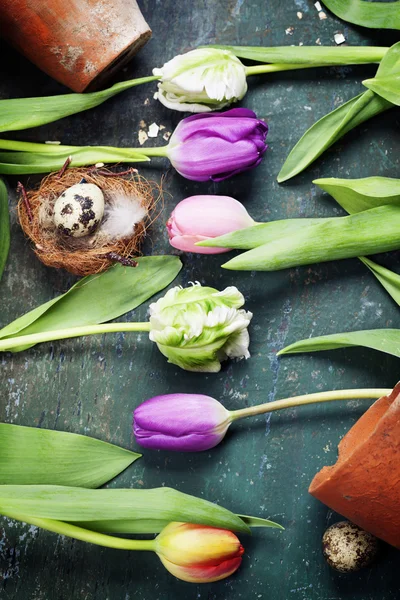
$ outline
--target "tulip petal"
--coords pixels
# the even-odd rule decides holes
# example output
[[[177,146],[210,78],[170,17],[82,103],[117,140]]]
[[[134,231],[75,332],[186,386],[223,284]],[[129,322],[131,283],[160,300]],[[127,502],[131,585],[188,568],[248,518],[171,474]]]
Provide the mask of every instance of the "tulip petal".
[[[208,236],[192,235],[183,235],[179,236],[176,236],[170,239],[170,244],[175,248],[182,251],[195,253],[202,254],[218,254],[231,251],[229,248],[196,247],[196,243],[210,238]]]
[[[242,561],[241,557],[226,560],[217,565],[212,565],[208,566],[204,565],[184,567],[175,564],[167,560],[166,558],[159,556],[162,563],[169,572],[180,580],[193,583],[210,583],[221,580],[230,576],[239,568]]]

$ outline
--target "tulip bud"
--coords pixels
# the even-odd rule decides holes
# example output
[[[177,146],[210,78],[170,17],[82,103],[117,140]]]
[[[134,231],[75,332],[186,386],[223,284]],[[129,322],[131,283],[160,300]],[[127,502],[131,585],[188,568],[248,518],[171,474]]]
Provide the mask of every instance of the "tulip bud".
[[[249,335],[247,329],[253,314],[239,309],[244,303],[243,295],[233,285],[221,292],[211,287],[203,287],[198,283],[188,288],[177,287],[170,289],[164,297],[150,305],[150,339],[156,343],[160,351],[167,357],[169,362],[189,371],[220,372],[222,360],[229,358],[249,358]]]
[[[215,399],[206,395],[178,393],[158,396],[149,399],[136,408],[134,412],[133,428],[136,441],[143,447],[155,449],[190,452],[207,450],[217,445],[224,437],[231,422],[230,413]]]
[[[230,51],[210,48],[200,48],[175,57],[162,67],[153,69],[153,74],[162,78],[158,86],[158,91],[155,96],[162,104],[171,109],[182,111],[198,113],[218,110],[244,97],[247,91],[246,71],[245,67],[237,57]]]
[[[240,566],[244,549],[236,535],[230,531],[202,525],[187,523],[172,522],[164,528],[155,541],[155,550],[161,561],[168,571],[181,580],[194,583],[209,583],[226,578],[236,571]]]
[[[258,118],[252,110],[236,108],[219,114],[196,114],[181,120],[171,137],[166,150],[166,154],[175,168],[180,174],[188,179],[198,181],[220,181],[239,173],[256,167],[261,161],[267,146],[265,141],[268,130],[267,124]]]
[[[167,227],[170,243],[175,248],[188,252],[193,252],[205,254],[215,254],[228,252],[230,248],[195,247],[197,242],[216,237],[254,225],[255,223],[241,203],[231,197],[208,195],[199,195],[184,199],[176,206],[167,223]]]

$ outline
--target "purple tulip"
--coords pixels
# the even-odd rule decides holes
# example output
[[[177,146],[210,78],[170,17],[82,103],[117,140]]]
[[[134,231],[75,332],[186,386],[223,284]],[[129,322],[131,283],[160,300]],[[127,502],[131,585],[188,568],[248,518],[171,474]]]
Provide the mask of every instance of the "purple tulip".
[[[219,236],[252,226],[256,223],[250,216],[243,205],[233,198],[225,196],[207,195],[190,196],[178,203],[167,222],[167,227],[170,243],[175,248],[188,252],[193,252],[205,254],[215,254],[228,252],[230,248],[197,247],[195,243]]]
[[[230,413],[215,399],[206,395],[177,393],[166,395],[156,396],[144,402],[134,411],[133,424],[133,429],[137,442],[142,446],[147,448],[178,451],[198,451],[207,450],[217,445],[224,437],[231,422]]]
[[[243,108],[235,108],[222,113],[212,114],[197,114],[184,119],[179,124],[171,137],[167,150],[167,154],[172,164],[179,173],[189,179],[197,181],[220,181],[239,173],[256,167],[261,161],[267,147],[265,140],[268,130],[267,123],[257,118],[253,111]]]

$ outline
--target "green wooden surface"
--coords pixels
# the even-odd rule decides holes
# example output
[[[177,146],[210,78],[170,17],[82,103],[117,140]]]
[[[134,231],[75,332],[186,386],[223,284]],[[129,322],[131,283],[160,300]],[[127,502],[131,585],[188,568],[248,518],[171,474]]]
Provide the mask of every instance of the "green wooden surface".
[[[330,570],[321,555],[321,537],[327,526],[340,518],[306,493],[312,477],[323,465],[335,462],[337,443],[370,402],[357,402],[305,407],[235,424],[220,447],[197,456],[148,452],[111,485],[138,487],[167,485],[220,503],[238,513],[260,515],[281,522],[287,530],[255,530],[252,538],[241,537],[246,551],[239,573],[220,583],[198,586],[177,581],[165,571],[156,556],[96,548],[5,519],[0,521],[0,597],[9,600],[176,600],[272,599],[277,600],[396,600],[399,596],[399,552],[385,547],[375,567],[355,575],[340,575]],[[276,352],[286,344],[304,337],[356,329],[400,326],[398,308],[360,261],[351,260],[273,273],[225,272],[219,267],[227,258],[183,255],[184,266],[178,282],[198,281],[221,288],[234,283],[243,292],[254,317],[250,329],[252,358],[246,362],[227,364],[219,375],[189,374],[169,365],[145,335],[119,334],[42,345],[19,355],[2,355],[0,421],[83,433],[137,450],[131,432],[131,413],[135,406],[152,395],[176,391],[212,394],[232,409],[292,395],[334,388],[393,386],[399,378],[399,359],[364,349],[351,349],[306,356],[276,358]],[[317,177],[363,177],[373,175],[399,177],[399,112],[397,108],[364,125],[337,144],[303,174],[281,187],[274,180],[287,154],[303,132],[318,118],[361,91],[361,80],[374,75],[375,66],[334,68],[252,78],[243,106],[253,109],[270,124],[269,149],[260,168],[222,183],[197,183],[184,180],[162,160],[140,172],[158,180],[165,174],[165,211],[153,230],[146,251],[162,254],[169,251],[164,223],[172,207],[185,196],[202,193],[229,194],[244,202],[255,220],[339,215],[343,213],[336,203],[310,183]],[[179,52],[207,43],[278,45],[303,43],[333,45],[333,33],[343,32],[349,44],[389,45],[397,39],[391,32],[371,31],[346,24],[330,14],[321,22],[312,0],[237,0],[182,2],[142,0],[141,7],[153,30],[153,39],[119,77],[143,76]],[[169,111],[153,100],[154,84],[131,90],[88,113],[15,136],[33,141],[60,140],[65,143],[135,146],[141,120],[166,126],[156,140],[148,139],[147,146],[164,143],[162,134],[172,130],[183,115]],[[67,289],[76,280],[68,274],[43,267],[34,256],[17,225],[15,215],[15,179],[9,178],[12,223],[11,253],[0,287],[0,326]],[[0,98],[60,93],[63,89],[3,44],[0,71]],[[125,318],[145,319],[146,304]],[[398,253],[382,259],[392,269],[397,267]],[[292,36],[284,31],[293,26]]]

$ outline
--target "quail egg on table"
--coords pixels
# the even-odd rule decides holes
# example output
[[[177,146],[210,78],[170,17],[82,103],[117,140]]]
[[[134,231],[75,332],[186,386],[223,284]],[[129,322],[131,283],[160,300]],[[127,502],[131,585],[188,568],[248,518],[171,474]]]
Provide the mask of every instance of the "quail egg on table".
[[[323,537],[322,543],[324,556],[329,566],[338,571],[343,573],[347,573],[359,570],[371,564],[378,554],[379,547],[379,543],[376,537],[352,523],[348,521],[343,521],[334,524],[327,529]]]
[[[65,190],[57,200],[54,205],[54,222],[59,232],[65,235],[76,237],[82,237],[91,234],[96,230],[102,219],[104,214],[104,198],[102,190],[97,185],[83,181],[72,186]]]

